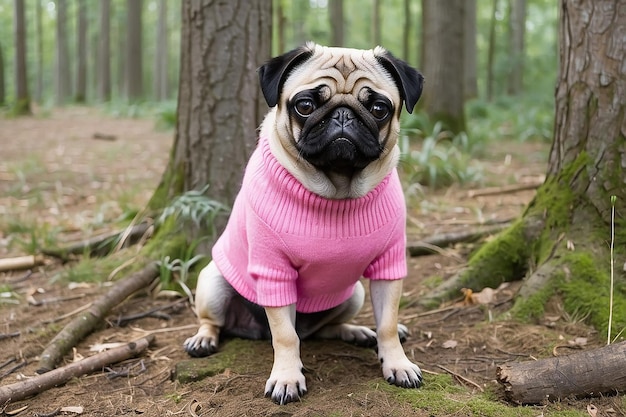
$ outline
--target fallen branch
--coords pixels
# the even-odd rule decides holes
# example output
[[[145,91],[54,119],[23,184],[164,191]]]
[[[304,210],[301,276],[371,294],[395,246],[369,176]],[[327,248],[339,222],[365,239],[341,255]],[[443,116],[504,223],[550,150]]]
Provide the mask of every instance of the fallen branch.
[[[520,404],[538,404],[546,400],[553,401],[572,396],[579,397],[596,396],[606,393],[624,392],[626,388],[626,374],[624,370],[626,366],[626,341],[588,351],[584,351],[566,356],[560,356],[536,361],[514,362],[498,366],[496,373],[498,382],[504,386],[506,396],[510,401]]]
[[[81,340],[92,332],[96,327],[102,323],[113,307],[119,304],[136,291],[148,287],[158,276],[158,269],[155,263],[151,263],[136,273],[120,281],[103,296],[97,300],[84,312],[75,318],[58,333],[48,345],[40,356],[40,366],[37,372],[44,373],[52,370],[65,354]]]
[[[119,231],[102,234],[89,239],[78,242],[63,248],[44,248],[41,252],[45,255],[55,257],[64,260],[70,255],[78,255],[86,253],[93,255],[107,255],[122,239],[127,245],[137,241],[148,231],[151,226],[148,222],[144,222]]]
[[[0,272],[19,270],[28,269],[40,265],[44,264],[44,259],[42,256],[30,255],[17,257],[0,259]]]
[[[484,228],[456,233],[446,233],[433,236],[421,241],[415,242],[409,242],[408,249],[411,256],[420,256],[433,254],[438,252],[438,249],[462,242],[474,242],[486,236],[499,233],[501,231],[510,226],[507,222],[506,224],[500,224]]]
[[[148,335],[124,346],[100,353],[51,371],[43,375],[36,376],[16,383],[0,387],[0,404],[5,404],[23,399],[42,392],[53,387],[61,385],[73,378],[101,369],[106,366],[115,363],[137,356],[147,349],[150,344],[154,341],[154,335]]]

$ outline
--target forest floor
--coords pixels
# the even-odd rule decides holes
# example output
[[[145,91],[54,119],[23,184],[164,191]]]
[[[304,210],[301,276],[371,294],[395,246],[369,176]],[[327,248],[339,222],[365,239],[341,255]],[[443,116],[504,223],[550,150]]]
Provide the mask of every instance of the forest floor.
[[[411,258],[399,317],[412,333],[403,348],[425,373],[425,387],[412,392],[389,386],[382,377],[374,351],[331,341],[303,341],[301,348],[309,392],[300,402],[279,407],[263,396],[264,383],[271,369],[272,349],[268,341],[226,340],[215,357],[193,360],[199,367],[214,364],[214,375],[195,382],[182,383],[173,378],[177,365],[189,360],[181,343],[195,332],[196,320],[188,302],[142,294],[126,301],[108,317],[108,325],[87,337],[64,362],[91,355],[98,344],[131,341],[153,331],[157,337],[149,351],[138,358],[115,364],[29,398],[0,407],[0,415],[71,415],[72,411],[59,411],[63,407],[81,407],[84,416],[138,415],[229,416],[605,416],[625,415],[626,405],[623,396],[565,400],[525,408],[507,403],[501,386],[496,381],[496,366],[511,361],[527,361],[602,346],[599,335],[579,318],[566,314],[554,299],[543,319],[532,323],[516,323],[505,314],[515,293],[516,284],[497,290],[492,298],[474,305],[457,301],[427,313],[415,302],[437,282],[461,269],[474,246],[466,244],[444,249],[439,254]],[[0,119],[0,258],[26,255],[39,244],[72,242],[111,230],[112,225],[144,206],[161,178],[173,139],[172,131],[159,131],[152,120],[116,118],[93,108],[69,107],[28,118]],[[76,309],[98,298],[112,285],[105,277],[80,284],[70,284],[60,276],[71,276],[75,262],[63,264],[48,257],[45,264],[30,271],[0,272],[0,345],[0,386],[35,377],[39,354]],[[472,197],[465,188],[453,187],[439,191],[419,190],[408,197],[410,242],[444,233],[457,233],[516,218],[534,194],[533,190]],[[478,162],[483,169],[484,182],[476,188],[540,182],[546,167],[548,143],[493,143]],[[162,307],[160,313],[133,321],[118,327],[118,318]],[[367,302],[357,321],[373,327],[373,314]]]

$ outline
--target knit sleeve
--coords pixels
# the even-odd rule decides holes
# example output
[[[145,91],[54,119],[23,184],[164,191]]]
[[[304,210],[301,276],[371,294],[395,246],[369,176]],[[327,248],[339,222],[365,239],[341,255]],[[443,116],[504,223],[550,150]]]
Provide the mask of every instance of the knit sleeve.
[[[297,292],[296,281],[299,274],[292,264],[289,251],[282,239],[264,222],[257,216],[252,214],[247,224],[249,244],[250,249],[248,253],[248,273],[256,282],[257,303],[262,306],[271,307],[279,307],[297,303]]]
[[[381,280],[403,279],[407,274],[406,243],[406,232],[405,215],[399,216],[393,227],[388,242],[383,252],[368,266],[363,275],[365,278]]]

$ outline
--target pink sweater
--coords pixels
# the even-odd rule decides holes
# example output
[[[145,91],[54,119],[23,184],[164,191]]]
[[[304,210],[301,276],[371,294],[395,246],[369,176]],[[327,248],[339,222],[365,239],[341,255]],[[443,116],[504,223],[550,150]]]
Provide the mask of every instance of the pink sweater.
[[[315,312],[335,307],[349,298],[361,276],[371,279],[401,279],[407,275],[405,226],[406,210],[401,186],[396,169],[366,196],[356,199],[334,200],[323,198],[309,191],[296,180],[272,155],[266,137],[261,139],[247,166],[241,190],[236,199],[226,230],[219,238],[212,251],[213,258],[224,277],[243,297],[262,306],[277,307],[296,303],[296,310],[302,312]]]

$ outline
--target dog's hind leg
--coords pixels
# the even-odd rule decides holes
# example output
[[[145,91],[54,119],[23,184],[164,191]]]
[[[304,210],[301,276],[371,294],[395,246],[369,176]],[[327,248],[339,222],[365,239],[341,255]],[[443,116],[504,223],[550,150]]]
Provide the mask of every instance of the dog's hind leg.
[[[361,346],[374,347],[377,341],[375,332],[370,328],[363,326],[348,324],[360,311],[364,303],[365,295],[365,290],[360,280],[356,286],[353,295],[343,303],[333,309],[320,313],[313,313],[309,315],[303,320],[306,331],[302,331],[304,337],[311,336],[324,339],[338,339]],[[299,334],[302,326],[298,326]],[[307,322],[316,322],[314,323],[306,323]]]
[[[201,357],[210,355],[216,352],[218,347],[220,331],[226,320],[227,309],[230,301],[236,292],[227,282],[223,277],[214,262],[212,262],[200,271],[196,290],[195,311],[199,320],[200,326],[196,334],[185,341],[183,345],[188,354],[195,357]]]

